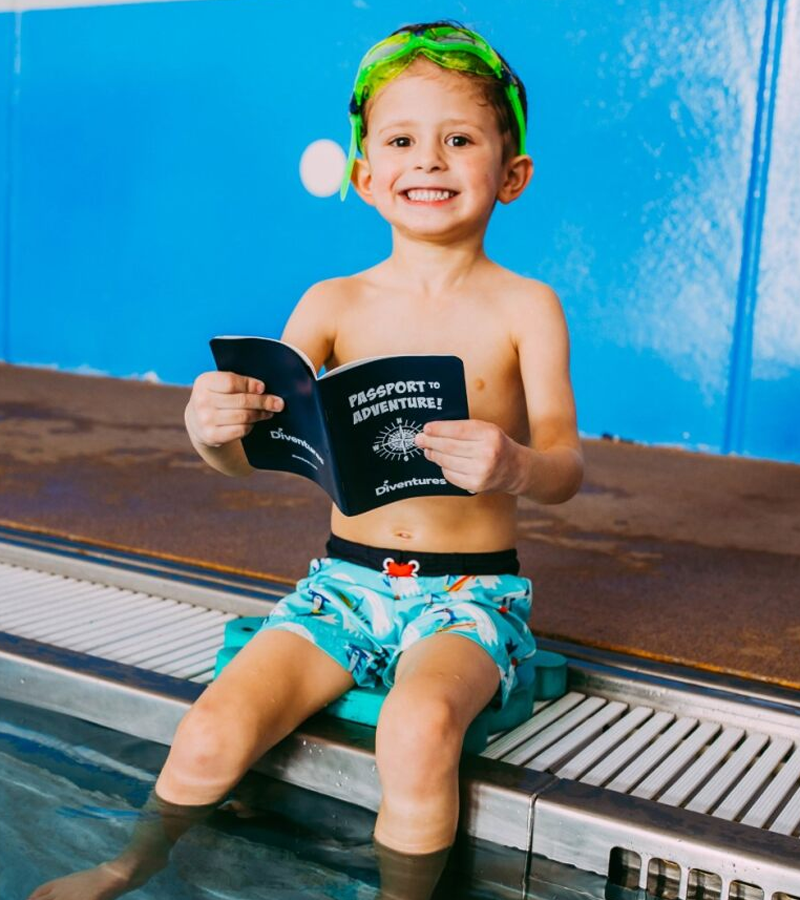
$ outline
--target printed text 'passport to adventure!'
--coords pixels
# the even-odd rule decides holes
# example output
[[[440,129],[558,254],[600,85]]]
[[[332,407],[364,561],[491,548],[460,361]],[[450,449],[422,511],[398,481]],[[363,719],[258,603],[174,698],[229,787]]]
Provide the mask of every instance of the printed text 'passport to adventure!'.
[[[317,378],[313,364],[303,352],[281,341],[258,337],[219,336],[209,342],[218,369],[263,380],[267,391],[284,399],[284,410],[259,423],[241,440],[249,463],[256,468],[286,471],[308,477],[321,486],[345,515],[356,515],[397,500],[426,495],[469,495],[468,491],[446,482],[438,465],[426,459],[413,440],[427,421],[469,419],[463,361],[454,355],[409,355],[364,359],[338,367]]]

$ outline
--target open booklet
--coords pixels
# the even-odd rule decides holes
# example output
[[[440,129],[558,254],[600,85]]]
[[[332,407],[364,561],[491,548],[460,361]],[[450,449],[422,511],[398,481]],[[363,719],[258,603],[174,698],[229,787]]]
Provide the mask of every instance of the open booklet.
[[[322,487],[345,515],[356,515],[397,500],[426,495],[467,495],[471,493],[446,481],[439,466],[426,459],[413,440],[427,421],[469,418],[463,362],[454,355],[409,355],[368,358],[337,367],[318,378],[312,363],[302,351],[282,341],[263,337],[217,336],[209,342],[218,369],[257,378],[265,384],[266,392],[283,398],[285,408],[268,420],[258,422],[241,443],[252,467],[292,472],[311,479]]]

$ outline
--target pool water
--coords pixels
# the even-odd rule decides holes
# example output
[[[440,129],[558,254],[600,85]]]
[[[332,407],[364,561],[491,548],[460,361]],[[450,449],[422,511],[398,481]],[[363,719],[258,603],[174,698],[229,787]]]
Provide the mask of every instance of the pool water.
[[[93,866],[116,855],[127,844],[140,810],[150,793],[167,754],[167,748],[69,717],[0,699],[0,899],[24,900],[37,886],[50,879]],[[193,827],[173,848],[169,866],[128,896],[139,900],[245,900],[295,900],[317,898],[336,900],[370,900],[379,896],[377,868],[372,849],[373,812],[255,775],[249,775],[236,792],[252,813],[245,819],[230,811],[218,811],[204,824]],[[524,853],[461,838],[452,852],[448,875],[435,896],[453,900],[500,900],[535,897],[550,900],[604,897],[605,879],[535,859],[527,879]]]

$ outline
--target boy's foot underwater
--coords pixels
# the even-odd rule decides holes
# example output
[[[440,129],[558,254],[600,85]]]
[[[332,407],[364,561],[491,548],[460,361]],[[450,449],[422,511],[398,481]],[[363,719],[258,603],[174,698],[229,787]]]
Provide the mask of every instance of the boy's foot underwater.
[[[28,900],[112,900],[143,885],[167,866],[171,850],[177,840],[192,827],[205,821],[216,808],[216,804],[200,806],[183,806],[169,803],[152,793],[142,810],[129,845],[120,855],[98,866],[59,878],[43,884],[30,895]]]
[[[141,885],[147,878],[139,880],[112,861],[100,865],[94,868],[71,874],[46,883],[38,888],[29,896],[29,900],[112,900]]]
[[[126,856],[46,883],[35,890],[27,900],[113,900],[143,885],[167,864],[170,846],[165,845],[159,849],[151,846],[150,851],[156,850],[155,855],[144,856],[140,845],[140,856],[126,850]],[[451,848],[424,854],[404,854],[382,845],[376,840],[374,845],[380,876],[379,900],[431,900],[447,863]],[[226,804],[228,811],[244,817],[255,816],[256,812],[244,806]]]
[[[430,900],[441,879],[451,852],[451,847],[429,853],[412,855],[399,852],[374,840],[374,846],[380,872],[381,891],[378,896],[380,900]]]

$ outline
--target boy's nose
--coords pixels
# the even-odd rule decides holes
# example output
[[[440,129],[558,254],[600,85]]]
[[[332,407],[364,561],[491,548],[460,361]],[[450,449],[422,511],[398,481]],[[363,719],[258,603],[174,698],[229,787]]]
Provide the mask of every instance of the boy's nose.
[[[418,143],[418,152],[414,167],[416,169],[424,171],[435,171],[444,168],[444,159],[438,141],[430,141]]]
[[[439,160],[435,159],[431,159],[419,163],[414,167],[416,169],[428,172],[431,171],[436,171],[442,169],[442,166]]]

